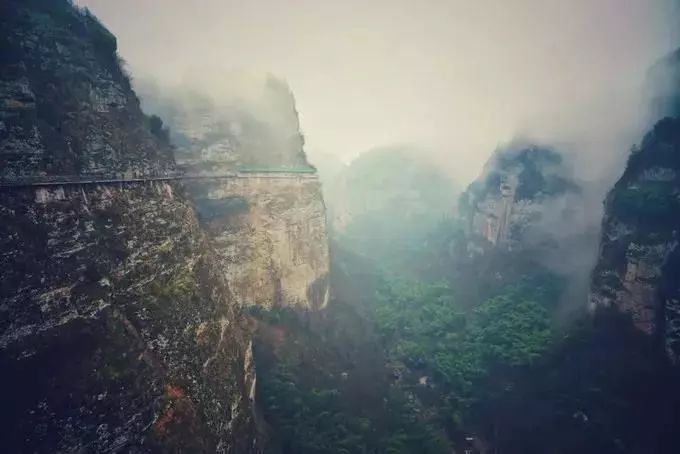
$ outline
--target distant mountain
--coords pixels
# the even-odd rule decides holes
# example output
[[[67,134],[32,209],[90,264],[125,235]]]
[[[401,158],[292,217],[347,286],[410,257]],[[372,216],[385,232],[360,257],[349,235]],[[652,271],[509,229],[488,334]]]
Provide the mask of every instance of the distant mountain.
[[[337,181],[339,176],[349,167],[339,158],[337,156],[321,152],[316,152],[312,151],[307,153],[309,161],[317,170],[323,186],[324,192],[327,198],[330,197],[333,188]]]
[[[582,196],[582,189],[576,181],[572,170],[561,153],[551,147],[518,143],[499,148],[486,164],[479,178],[471,184],[461,198],[459,210],[466,219],[471,233],[485,239],[491,244],[508,249],[526,247],[528,243],[537,243],[532,235],[546,235],[548,230],[556,230],[558,224],[563,228],[565,221],[574,222],[574,210],[579,210],[578,201]],[[542,226],[544,231],[537,232]]]
[[[362,154],[341,172],[327,190],[330,225],[338,242],[360,254],[369,254],[376,258],[386,259],[391,255],[404,254],[401,248],[415,247],[424,241],[425,236],[443,219],[452,215],[456,189],[453,181],[416,150],[403,147],[390,147],[376,149]]]

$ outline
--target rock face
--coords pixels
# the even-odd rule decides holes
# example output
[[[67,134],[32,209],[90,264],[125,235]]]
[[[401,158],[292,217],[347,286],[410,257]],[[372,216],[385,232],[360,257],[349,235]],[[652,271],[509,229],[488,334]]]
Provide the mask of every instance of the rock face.
[[[548,272],[559,278],[566,285],[560,296],[558,311],[568,315],[586,307],[590,281],[590,273],[596,261],[601,218],[600,195],[594,186],[575,178],[567,155],[553,148],[524,143],[514,143],[499,149],[486,164],[481,175],[460,197],[458,208],[460,217],[463,221],[465,234],[457,241],[449,254],[457,258],[451,260],[458,288],[469,288],[468,298],[472,301],[492,295],[494,288],[500,289],[528,276],[535,276]]]
[[[631,315],[636,326],[641,330],[656,337],[665,347],[672,358],[677,361],[680,351],[680,252],[678,248],[678,233],[680,226],[680,119],[667,118],[660,121],[644,139],[639,149],[633,151],[623,175],[608,195],[606,200],[599,260],[593,276],[590,302],[593,308],[599,308],[612,306]]]
[[[283,306],[306,310],[324,308],[328,298],[329,256],[324,203],[316,170],[307,163],[293,96],[285,83],[270,76],[263,80],[247,78],[248,84],[235,82],[237,86],[249,85],[249,91],[242,98],[236,99],[223,93],[199,93],[180,87],[167,97],[157,88],[141,85],[145,106],[167,118],[186,172],[195,175],[223,175],[241,171],[239,178],[190,180],[186,187],[199,212],[201,224],[209,234],[211,244],[227,282],[236,301],[243,305],[269,308]]]
[[[239,452],[252,445],[248,391],[254,377],[247,360],[249,349],[248,328],[230,301],[228,289],[215,267],[191,206],[169,184],[149,184],[113,188],[107,187],[39,189],[22,189],[3,193],[0,202],[3,223],[0,234],[2,255],[0,360],[6,385],[12,392],[1,411],[9,439],[9,452],[69,452],[89,449],[96,452],[149,452],[171,450]]]
[[[267,308],[286,306],[302,309],[320,309],[326,305],[328,298],[329,255],[325,214],[320,182],[315,174],[283,174],[253,173],[238,179],[198,181],[187,185],[188,190],[196,204],[200,219],[209,235],[213,250],[236,301],[243,305],[255,305]]]
[[[0,26],[2,65],[0,69],[0,176],[97,174],[110,176],[160,173],[173,168],[174,161],[168,149],[161,148],[153,136],[149,134],[139,104],[119,63],[116,51],[116,39],[88,13],[66,5],[66,1],[29,0],[24,2],[8,1],[0,5]]]
[[[218,260],[182,187],[176,183],[148,182],[0,188],[0,217],[0,365],[7,394],[0,412],[5,452],[256,452],[251,410],[254,385],[250,330],[231,294]],[[65,0],[7,0],[0,5],[0,167],[1,178],[6,182],[22,176],[46,178],[61,175],[116,177],[162,174],[174,168],[172,155],[145,125],[146,119],[117,61],[115,38],[88,13],[77,9]]]
[[[559,234],[557,226],[564,227],[565,220],[574,221],[574,209],[578,210],[582,203],[573,203],[581,198],[580,188],[575,182],[568,167],[559,153],[549,148],[522,144],[514,144],[497,151],[485,166],[480,176],[461,197],[459,210],[467,222],[467,229],[472,235],[485,240],[486,244],[507,250],[543,245],[554,241]]]

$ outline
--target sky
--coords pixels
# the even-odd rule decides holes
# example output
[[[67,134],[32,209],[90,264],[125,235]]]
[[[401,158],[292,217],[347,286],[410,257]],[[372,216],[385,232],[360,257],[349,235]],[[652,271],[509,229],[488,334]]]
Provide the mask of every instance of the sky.
[[[644,110],[640,97],[647,69],[658,59],[680,44],[674,0],[312,0],[76,0],[89,8],[118,36],[119,51],[135,78],[155,78],[166,84],[178,83],[187,72],[237,70],[271,73],[287,80],[295,95],[309,154],[326,153],[346,161],[371,148],[395,144],[414,144],[428,151],[450,174],[470,179],[475,176],[496,146],[519,136],[566,144],[579,150],[583,167],[597,174],[623,159],[640,131]]]

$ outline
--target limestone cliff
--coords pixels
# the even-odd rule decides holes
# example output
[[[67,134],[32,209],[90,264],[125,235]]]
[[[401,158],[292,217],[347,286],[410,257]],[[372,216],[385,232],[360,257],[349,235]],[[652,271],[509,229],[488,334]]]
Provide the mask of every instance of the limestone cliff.
[[[0,51],[3,61],[0,67],[0,102],[2,109],[0,120],[0,174],[4,177],[26,175],[71,175],[78,174],[121,175],[158,173],[171,169],[175,164],[169,150],[161,148],[147,130],[139,104],[121,67],[116,52],[116,39],[85,10],[78,12],[72,7],[65,6],[66,0],[48,1],[30,0],[25,2],[7,1],[0,5],[2,15]]]
[[[7,0],[0,7],[0,170],[3,186],[0,190],[0,359],[6,397],[0,410],[4,452],[254,452],[254,432],[250,410],[254,378],[249,327],[235,303],[193,208],[180,184],[156,181],[121,183],[82,184],[79,179],[164,175],[175,167],[171,152],[146,128],[146,120],[118,62],[115,38],[88,13],[63,0]],[[67,175],[74,184],[25,186]]]
[[[566,286],[560,297],[559,311],[571,312],[586,306],[591,271],[597,257],[598,228],[601,218],[600,193],[594,186],[575,177],[567,154],[555,148],[523,142],[517,142],[498,149],[487,163],[478,179],[470,185],[460,198],[458,208],[465,234],[453,244],[450,254],[457,287],[466,289],[467,297],[472,301],[492,295],[494,291],[526,277],[548,272],[562,279]]]
[[[480,176],[461,197],[459,209],[467,222],[468,232],[485,240],[488,244],[505,249],[525,248],[551,241],[550,233],[551,228],[568,218],[573,221],[573,210],[578,208],[579,204],[574,204],[572,199],[580,198],[580,189],[562,155],[550,148],[518,143],[499,149],[486,164]]]
[[[643,331],[656,337],[676,361],[680,352],[680,253],[678,249],[678,233],[680,226],[680,119],[666,118],[658,123],[646,136],[639,148],[633,151],[623,175],[606,198],[599,261],[593,275],[590,302],[593,308],[614,307],[631,315],[636,326]]]
[[[254,377],[248,363],[249,343],[247,327],[230,302],[228,290],[215,267],[191,207],[173,185],[153,183],[120,187],[66,187],[4,191],[0,200],[0,211],[4,220],[0,233],[2,255],[0,360],[6,387],[12,391],[2,409],[4,425],[8,429],[10,452],[69,452],[86,449],[99,452],[144,452],[180,450],[236,452],[251,445],[249,399],[247,393]]]
[[[214,91],[197,92],[195,88],[180,87],[166,95],[160,89],[141,84],[145,106],[167,118],[185,172],[189,174],[218,177],[238,173],[238,178],[207,178],[190,180],[186,186],[199,211],[201,223],[209,234],[212,247],[236,301],[243,305],[255,305],[267,308],[283,306],[306,309],[319,309],[326,304],[328,297],[329,254],[323,196],[316,170],[307,163],[294,99],[287,85],[278,79],[269,76],[265,78],[247,78],[247,83],[228,78],[215,81]],[[224,93],[234,91],[224,87],[233,82],[236,87],[249,88],[238,98]]]
[[[325,213],[320,182],[315,174],[252,173],[235,179],[204,180],[188,183],[187,188],[196,204],[201,220],[210,237],[211,245],[235,300],[244,305],[255,305],[267,308],[286,306],[304,309],[320,309],[326,305],[328,298],[329,255]]]

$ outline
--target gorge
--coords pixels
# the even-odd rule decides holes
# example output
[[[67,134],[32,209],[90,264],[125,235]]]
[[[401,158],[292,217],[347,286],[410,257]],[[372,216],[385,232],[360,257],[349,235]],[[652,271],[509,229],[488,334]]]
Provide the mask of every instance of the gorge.
[[[117,39],[90,10],[66,0],[5,0],[0,7],[0,367],[5,395],[0,411],[3,453],[476,453],[670,453],[680,451],[680,394],[678,360],[680,353],[680,124],[677,50],[649,69],[649,126],[605,196],[603,179],[588,180],[570,144],[522,136],[498,145],[470,184],[454,176],[419,144],[377,145],[350,161],[312,166],[320,154],[308,153],[296,102],[288,83],[274,76],[202,74],[175,85],[132,79],[119,55]]]

